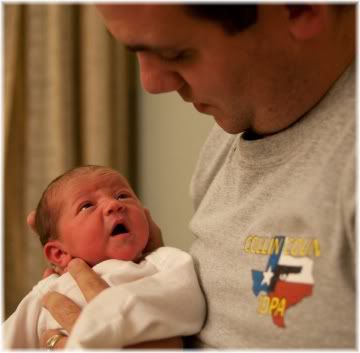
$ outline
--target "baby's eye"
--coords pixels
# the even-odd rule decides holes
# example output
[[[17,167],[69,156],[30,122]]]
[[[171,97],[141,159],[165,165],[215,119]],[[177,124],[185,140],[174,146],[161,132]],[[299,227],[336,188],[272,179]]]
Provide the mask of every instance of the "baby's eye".
[[[87,202],[83,203],[80,207],[80,211],[86,210],[87,209],[93,206],[93,203],[91,202]]]
[[[130,194],[125,192],[120,192],[122,193],[117,194],[115,198],[118,200],[121,199],[126,199],[130,197]]]

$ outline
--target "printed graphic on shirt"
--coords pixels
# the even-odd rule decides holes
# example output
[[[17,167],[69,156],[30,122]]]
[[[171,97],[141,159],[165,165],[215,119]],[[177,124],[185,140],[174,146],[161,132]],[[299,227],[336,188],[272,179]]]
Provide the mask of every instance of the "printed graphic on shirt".
[[[277,236],[273,238],[265,238],[253,236],[247,238],[244,250],[249,253],[266,255],[270,255],[265,271],[252,270],[253,293],[259,298],[257,312],[264,315],[271,315],[274,324],[281,328],[285,328],[285,316],[288,309],[294,305],[299,303],[306,297],[311,296],[314,283],[313,274],[313,260],[307,256],[320,256],[320,247],[317,240],[310,240],[295,238],[289,238],[282,236]]]

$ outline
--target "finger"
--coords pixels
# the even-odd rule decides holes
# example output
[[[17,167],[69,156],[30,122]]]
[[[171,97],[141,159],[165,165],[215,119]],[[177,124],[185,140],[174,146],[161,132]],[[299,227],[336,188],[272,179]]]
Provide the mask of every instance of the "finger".
[[[43,306],[49,311],[54,318],[66,331],[70,333],[81,311],[80,307],[67,297],[57,292],[49,292],[43,297],[42,302]]]
[[[109,287],[107,283],[97,274],[82,260],[77,257],[70,262],[68,266],[68,270],[74,279],[77,283],[85,298],[87,302],[91,301],[95,297],[101,292],[105,289]]]
[[[46,268],[43,273],[43,274],[42,278],[45,278],[50,276],[51,275],[57,273],[53,270],[55,269],[50,268]]]
[[[35,218],[36,214],[35,210],[33,210],[28,214],[27,219],[27,223],[34,232],[37,233],[37,231],[35,227]]]
[[[61,275],[65,273],[65,270],[59,266],[55,265],[54,264],[52,268],[54,272],[55,273],[59,275]]]
[[[59,330],[45,330],[40,337],[40,348],[48,349],[47,342],[52,336],[59,334],[61,334],[61,331]],[[54,349],[60,349],[64,348],[68,338],[67,336],[61,336],[54,347]]]
[[[47,268],[44,270],[42,278],[45,278],[53,274],[63,275],[62,274],[66,272],[61,268],[60,267],[53,264],[49,264],[52,266],[49,268]]]
[[[147,245],[145,249],[146,252],[151,252],[164,245],[162,237],[161,230],[157,224],[154,221],[151,216],[149,209],[145,208],[144,207],[145,212],[149,225],[149,232],[150,232],[149,236],[149,240]]]

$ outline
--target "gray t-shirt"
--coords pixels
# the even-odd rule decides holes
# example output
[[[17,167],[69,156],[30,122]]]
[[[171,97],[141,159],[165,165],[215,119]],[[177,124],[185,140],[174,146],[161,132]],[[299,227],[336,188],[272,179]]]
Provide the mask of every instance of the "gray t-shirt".
[[[253,141],[245,140],[242,134],[231,136],[215,125],[203,148],[192,182],[191,191],[196,211],[190,225],[196,239],[190,251],[195,260],[208,307],[207,320],[198,337],[200,346],[226,348],[336,348],[355,347],[356,288],[355,281],[355,132],[356,128],[355,109],[355,68],[351,65],[316,107],[295,124],[280,133]]]

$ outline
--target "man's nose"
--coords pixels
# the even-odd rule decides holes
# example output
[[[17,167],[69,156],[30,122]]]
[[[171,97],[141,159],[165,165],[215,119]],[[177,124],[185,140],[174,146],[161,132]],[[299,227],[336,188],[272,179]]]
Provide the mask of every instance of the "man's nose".
[[[160,62],[160,59],[151,56],[147,53],[138,53],[138,59],[140,67],[140,72],[141,82],[144,89],[148,92],[152,94],[165,93],[179,90],[184,84],[184,80],[179,73],[168,68],[166,63],[164,64]]]
[[[104,212],[106,216],[113,214],[113,213],[122,212],[125,210],[125,206],[124,203],[118,200],[114,199],[112,199],[107,202],[104,208]]]

